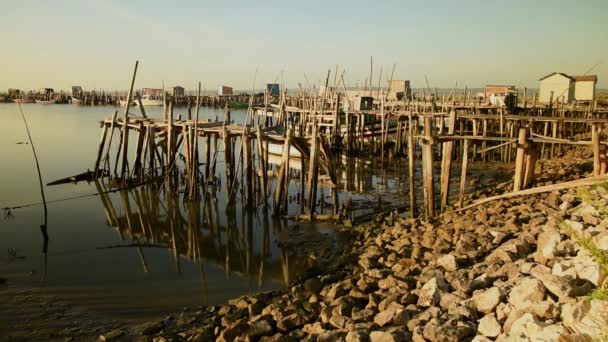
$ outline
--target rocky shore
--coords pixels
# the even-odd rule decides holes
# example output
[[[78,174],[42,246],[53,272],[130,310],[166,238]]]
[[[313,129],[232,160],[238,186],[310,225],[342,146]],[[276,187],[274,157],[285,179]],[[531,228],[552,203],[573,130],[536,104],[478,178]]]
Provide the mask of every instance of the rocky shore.
[[[98,338],[108,341],[396,341],[600,341],[608,338],[608,297],[606,286],[608,251],[608,191],[603,185],[493,201],[465,210],[448,212],[429,222],[401,217],[395,212],[379,214],[374,221],[354,229],[352,248],[344,253],[336,265],[320,274],[294,283],[288,290],[241,297],[224,306],[188,308],[181,313],[128,329],[124,328],[106,332]],[[589,168],[587,156],[572,150],[565,159],[542,163],[537,185],[584,177]],[[470,196],[476,198],[507,190],[507,184]]]

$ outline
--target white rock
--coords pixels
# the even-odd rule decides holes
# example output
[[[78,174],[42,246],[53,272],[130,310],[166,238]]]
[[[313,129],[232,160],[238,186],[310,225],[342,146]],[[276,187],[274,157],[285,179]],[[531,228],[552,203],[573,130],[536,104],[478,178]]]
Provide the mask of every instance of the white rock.
[[[441,284],[440,283],[444,280],[434,277],[426,283],[418,292],[418,296],[419,296],[418,300],[417,305],[427,307],[433,306],[439,303],[441,299],[442,291],[440,288]]]
[[[437,259],[437,264],[438,266],[442,266],[445,270],[450,271],[455,271],[457,268],[456,258],[453,255],[449,254],[445,254]]]
[[[596,245],[599,248],[603,250],[608,250],[608,231],[604,231],[593,237],[593,241]]]
[[[602,268],[595,262],[591,256],[584,255],[580,253],[573,260],[573,264],[579,278],[588,280],[595,285],[598,286],[603,283],[604,279],[606,278],[606,274]]]
[[[572,279],[576,279],[577,277],[577,273],[575,268],[571,260],[562,260],[564,261],[556,262],[554,265],[552,269],[552,274],[557,276],[564,277],[568,277]]]
[[[518,319],[513,323],[510,330],[509,335],[518,336],[523,336],[528,337],[532,335],[535,335],[542,331],[543,327],[537,319],[533,315],[529,313],[525,313]]]
[[[481,291],[477,291],[473,294],[472,299],[472,303],[476,310],[483,313],[487,314],[493,312],[496,307],[500,302],[501,296],[500,290],[496,287],[492,287],[488,289]]]
[[[565,304],[562,308],[561,318],[564,326],[573,332],[586,335],[594,338],[598,338],[605,333],[608,326],[608,301],[604,301],[595,299],[597,300],[585,300],[570,304],[571,303]]]
[[[518,309],[524,308],[532,304],[542,301],[544,298],[546,290],[542,283],[538,280],[533,278],[523,278],[519,283],[519,284],[512,288],[510,292],[508,302]]]
[[[479,320],[478,329],[478,333],[484,336],[491,337],[496,337],[501,334],[502,330],[501,326],[494,315],[495,314],[490,314],[485,316]]]
[[[583,223],[576,221],[566,219],[565,221],[564,219],[564,223],[569,225],[569,226],[580,234],[584,233],[583,232]]]
[[[540,234],[538,238],[537,245],[537,253],[545,259],[550,259],[554,257],[556,253],[557,246],[561,240],[561,236],[559,232],[553,229],[549,229]]]

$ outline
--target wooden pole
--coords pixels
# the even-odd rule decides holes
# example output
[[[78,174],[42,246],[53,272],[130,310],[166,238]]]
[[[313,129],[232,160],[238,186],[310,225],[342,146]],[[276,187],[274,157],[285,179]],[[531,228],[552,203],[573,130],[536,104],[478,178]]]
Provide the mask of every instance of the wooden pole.
[[[524,128],[520,128],[518,137],[517,154],[516,153],[515,170],[513,187],[513,191],[519,191],[522,189],[524,165],[525,159],[526,140],[527,130]]]
[[[537,152],[536,145],[529,141],[525,158],[525,168],[523,184],[524,188],[528,187],[535,177],[535,167],[537,159]]]
[[[105,145],[106,135],[107,137],[108,126],[104,123],[102,132],[96,160],[93,168],[95,176],[97,177],[101,175],[99,168],[103,153],[103,150]]]
[[[434,194],[433,155],[432,118],[428,116],[424,118],[424,136],[425,136],[422,147],[423,169],[424,200],[425,206],[425,219],[428,220],[434,216]]]
[[[127,161],[128,139],[128,113],[133,91],[134,83],[135,82],[138,65],[138,61],[136,61],[133,73],[130,88],[127,97],[127,101],[125,106],[124,117],[124,127],[122,139],[122,148],[121,173],[121,177],[124,177],[126,170]]]
[[[592,124],[591,128],[592,130],[592,144],[594,161],[594,165],[593,172],[594,176],[599,176],[601,172],[600,148],[600,144],[599,133],[598,128],[596,124]]]
[[[466,188],[466,179],[468,163],[468,149],[469,141],[470,140],[466,139],[464,141],[463,150],[460,185],[460,190],[459,207],[462,208],[463,206],[464,199]]]
[[[447,207],[449,194],[450,178],[451,172],[452,154],[454,142],[453,140],[449,140],[443,143],[443,154],[442,158],[441,179],[440,185],[441,187],[441,206],[442,212]],[[452,110],[449,117],[450,123],[448,130],[448,135],[453,135],[455,126],[456,118],[456,112]]]
[[[319,148],[318,127],[315,121],[313,124],[311,142],[310,156],[309,165],[307,186],[308,192],[309,219],[311,222],[315,214],[316,199],[318,174],[318,158]]]
[[[260,174],[261,185],[261,189],[263,200],[263,206],[266,210],[267,206],[267,172],[266,167],[265,154],[263,150],[263,144],[262,133],[260,124],[258,124],[256,133],[258,142],[257,147],[258,145],[258,158]]]

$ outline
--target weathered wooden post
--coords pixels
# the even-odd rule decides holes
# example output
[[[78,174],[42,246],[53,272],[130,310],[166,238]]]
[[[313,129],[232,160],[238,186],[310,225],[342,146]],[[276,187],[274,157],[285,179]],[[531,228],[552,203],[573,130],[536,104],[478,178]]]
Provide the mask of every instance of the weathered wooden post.
[[[263,142],[261,128],[260,124],[258,124],[256,133],[258,142],[257,147],[258,145],[258,158],[260,174],[261,187],[261,191],[263,199],[263,206],[266,210],[267,206],[267,171],[266,167],[265,154],[263,148]]]
[[[413,128],[412,113],[409,113],[408,134],[408,153],[409,189],[410,211],[410,217],[413,218],[416,216],[416,208],[415,169],[415,160],[414,162],[415,154],[415,149],[413,133]]]
[[[434,191],[433,158],[433,148],[432,125],[432,118],[428,116],[424,118],[424,138],[422,146],[423,172],[423,176],[425,212],[425,219],[428,220],[434,216]]]
[[[523,188],[527,188],[534,179],[535,175],[535,167],[537,159],[537,149],[534,143],[530,141],[526,150],[525,161],[525,170],[523,184]]]
[[[600,144],[600,140],[598,128],[596,124],[595,123],[591,125],[592,133],[592,145],[594,160],[594,165],[593,172],[594,176],[599,176],[601,173]]]
[[[104,121],[103,125],[103,129],[102,132],[96,160],[94,166],[94,173],[96,177],[98,177],[104,173],[100,172],[99,168],[103,154],[108,128],[107,124]]]
[[[524,166],[525,160],[526,140],[527,130],[524,128],[520,128],[518,137],[517,150],[515,165],[515,170],[513,188],[514,192],[522,190],[523,176]]]
[[[128,140],[128,114],[130,103],[132,98],[132,94],[138,66],[138,61],[136,61],[134,69],[131,83],[129,91],[127,96],[124,114],[124,126],[122,140],[122,148],[121,173],[121,177],[125,177],[127,162]]]
[[[275,192],[275,214],[279,214],[281,212],[281,208],[284,201],[283,200],[289,184],[289,158],[291,143],[291,137],[292,133],[291,129],[288,129],[284,141],[281,162],[277,179],[277,186]]]
[[[137,175],[141,173],[140,172],[142,168],[142,151],[144,140],[145,135],[145,131],[143,123],[139,122],[138,135],[138,139],[136,144],[135,159],[133,173],[133,175]]]
[[[441,168],[441,179],[440,183],[441,189],[441,206],[442,212],[447,207],[449,194],[450,178],[451,172],[452,154],[454,142],[453,140],[449,140],[443,143],[443,152]],[[456,118],[456,112],[452,110],[449,117],[450,123],[448,130],[448,135],[453,135],[455,126]]]
[[[466,179],[468,163],[468,151],[469,141],[470,140],[466,139],[464,140],[461,171],[460,189],[459,204],[460,208],[462,208],[464,203],[464,199],[466,188]]]
[[[315,120],[313,124],[311,143],[309,166],[308,174],[307,187],[308,193],[309,219],[311,222],[314,216],[316,202],[317,189],[318,173],[318,163],[319,145],[318,128]]]

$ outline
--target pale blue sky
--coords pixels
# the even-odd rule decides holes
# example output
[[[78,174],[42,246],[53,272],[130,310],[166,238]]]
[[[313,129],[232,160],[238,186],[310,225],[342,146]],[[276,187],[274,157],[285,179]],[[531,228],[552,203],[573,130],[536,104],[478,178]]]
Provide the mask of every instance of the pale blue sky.
[[[345,78],[349,84],[362,84],[369,74],[369,58],[374,57],[374,85],[378,80],[378,71],[383,68],[383,80],[396,62],[395,79],[411,79],[413,87],[424,86],[425,73],[433,87],[452,87],[456,81],[461,86],[478,87],[490,82],[536,87],[538,78],[553,71],[581,74],[600,61],[591,73],[598,74],[599,87],[608,87],[608,0],[570,1],[519,1],[404,1],[153,1],[86,1],[16,1],[0,0],[3,4],[0,13],[0,30],[2,37],[0,60],[0,92],[9,87],[36,88],[47,86],[62,89],[78,84],[86,88],[127,89],[134,60],[141,60],[136,87],[159,87],[163,79],[167,85],[178,84],[190,88],[200,79],[208,90],[223,84],[241,89],[250,88],[257,67],[257,86],[276,79],[283,72],[285,84],[292,89],[305,82],[304,73],[311,82],[319,82],[330,68],[346,69]]]

